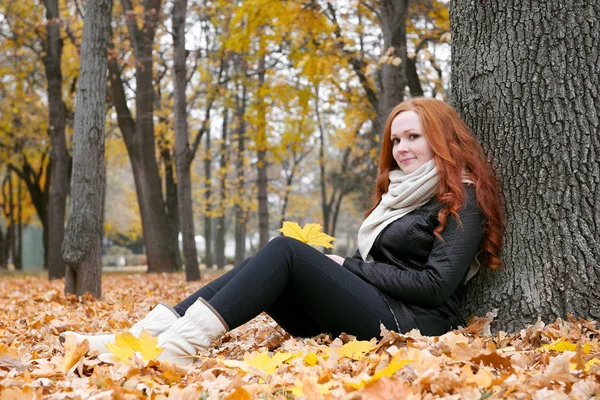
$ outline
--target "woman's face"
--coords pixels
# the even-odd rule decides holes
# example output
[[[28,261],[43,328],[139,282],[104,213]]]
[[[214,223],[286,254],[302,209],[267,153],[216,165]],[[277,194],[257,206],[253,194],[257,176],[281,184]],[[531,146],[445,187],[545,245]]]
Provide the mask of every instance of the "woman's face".
[[[399,113],[393,120],[391,127],[391,140],[393,145],[392,149],[393,157],[404,173],[409,174],[415,171],[421,166],[432,159],[434,154],[424,134],[418,114],[414,111],[410,110]]]

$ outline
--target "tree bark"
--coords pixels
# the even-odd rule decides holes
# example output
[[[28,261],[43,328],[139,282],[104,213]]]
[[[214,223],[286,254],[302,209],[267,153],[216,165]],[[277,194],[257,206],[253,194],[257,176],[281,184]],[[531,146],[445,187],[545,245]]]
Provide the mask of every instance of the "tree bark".
[[[378,98],[377,123],[375,124],[378,130],[376,134],[381,135],[387,119],[388,115],[392,108],[404,100],[404,94],[407,83],[405,68],[407,64],[406,33],[406,23],[409,1],[407,0],[382,0],[380,3],[380,19],[383,38],[383,52],[393,58],[400,57],[401,63],[397,66],[390,62],[382,64],[382,70],[380,92]]]
[[[158,22],[161,0],[148,0],[144,6],[144,25],[142,29],[138,28],[135,18],[127,18],[127,23],[136,58],[136,117],[134,121],[128,106],[117,60],[112,56],[108,62],[111,82],[111,98],[117,114],[119,127],[123,135],[131,163],[137,192],[148,264],[148,272],[173,272],[177,270],[176,258],[170,242],[169,230],[164,228],[169,225],[164,201],[155,153],[154,121],[153,123],[154,100],[152,62],[152,47]],[[125,13],[133,12],[130,0],[120,0]]]
[[[165,201],[167,221],[167,227],[169,239],[169,245],[171,250],[175,255],[176,269],[181,270],[182,263],[181,254],[179,250],[178,235],[180,230],[179,225],[178,194],[178,184],[176,181],[173,158],[171,154],[171,145],[166,145],[162,147],[161,154],[161,158],[164,165],[164,174],[166,193],[166,201]]]
[[[16,244],[16,237],[15,214],[15,210],[13,188],[12,175],[12,171],[8,170],[6,174],[6,178],[8,190],[8,203],[7,207],[8,211],[7,216],[8,216],[7,225],[7,259],[12,258],[14,266],[14,260]]]
[[[210,130],[206,130],[205,155],[204,159],[205,179],[205,222],[204,226],[205,246],[205,257],[204,262],[207,268],[212,268],[213,264],[212,241],[212,207],[211,203],[212,191],[212,168],[211,163],[212,159],[211,150],[211,137]]]
[[[416,55],[413,57],[407,57],[406,62],[406,69],[407,83],[412,97],[422,97],[424,94],[419,76],[416,65]]]
[[[266,104],[264,101],[264,96],[259,95],[257,100],[259,103],[257,107],[259,116],[257,118],[258,123],[257,132],[257,136],[255,141],[257,149],[257,181],[259,238],[259,250],[266,246],[269,240],[269,217],[267,189],[268,183],[267,171],[268,165],[266,156],[268,146],[266,116]],[[259,71],[258,76],[258,90],[261,91],[265,83],[265,69],[265,56],[263,55],[259,61],[258,67]]]
[[[6,270],[8,266],[7,264],[7,260],[5,257],[5,246],[7,245],[4,234],[0,226],[0,269]]]
[[[80,295],[88,292],[97,298],[101,298],[101,283],[102,261],[101,256],[104,188],[105,184],[104,149],[104,139],[106,91],[107,53],[109,39],[112,4],[112,0],[87,1],[85,10],[84,27],[81,49],[81,62],[77,95],[73,144],[73,167],[72,181],[73,193],[71,197],[69,214],[62,254],[67,265],[65,281],[65,293]]]
[[[242,205],[245,194],[245,144],[246,124],[245,119],[247,95],[245,86],[241,86],[241,94],[237,99],[235,119],[236,117],[237,154],[236,164],[237,176],[237,197],[235,205],[235,265],[239,265],[245,258],[246,246],[246,228],[247,224],[245,208]]]
[[[227,181],[226,170],[228,162],[228,147],[227,143],[228,125],[228,118],[229,110],[225,107],[223,115],[222,136],[222,140],[220,152],[220,159],[219,178],[220,182],[219,201],[219,208],[220,216],[216,219],[215,250],[215,262],[218,268],[224,268],[226,264],[225,249],[226,217],[226,206],[225,204],[227,196]]]
[[[0,225],[0,268],[7,269],[10,255],[11,245],[10,235],[11,229],[11,220],[12,220],[10,204],[10,186],[7,191],[7,187],[9,182],[9,173],[6,173],[3,180],[0,193],[2,201],[0,204],[2,208],[2,215],[4,219],[6,227],[6,235],[3,234]]]
[[[47,214],[48,223],[46,235],[47,239],[47,251],[45,258],[48,269],[49,279],[61,278],[65,276],[65,265],[62,258],[61,251],[64,234],[66,199],[69,190],[68,173],[68,156],[65,133],[65,122],[66,116],[65,107],[62,97],[62,80],[61,60],[63,43],[60,34],[60,19],[58,7],[58,0],[45,0],[47,22],[46,29],[45,55],[43,59],[48,86],[49,122],[48,130],[51,142],[51,155],[50,159],[51,173],[50,190]]]
[[[182,236],[183,254],[183,260],[185,264],[186,282],[199,280],[200,276],[195,239],[194,218],[192,204],[191,179],[190,167],[192,158],[189,142],[187,115],[186,87],[187,85],[185,39],[185,22],[187,11],[187,0],[175,0],[172,16],[173,24],[174,59],[174,121],[176,140],[177,195],[179,214],[179,224]]]
[[[481,140],[499,174],[506,199],[506,232],[503,255],[504,269],[497,271],[484,270],[471,282],[467,297],[467,310],[479,316],[498,308],[498,328],[514,332],[541,317],[547,322],[570,313],[595,320],[600,319],[600,134],[600,106],[598,66],[600,62],[600,3],[580,0],[568,2],[556,0],[541,2],[532,0],[482,1],[455,0],[451,6],[452,40],[452,96],[454,104],[477,137]]]
[[[16,270],[23,270],[22,259],[22,254],[23,232],[22,201],[22,185],[20,177],[19,178],[17,174],[17,211],[16,234],[16,242],[14,247],[13,256],[13,262]]]

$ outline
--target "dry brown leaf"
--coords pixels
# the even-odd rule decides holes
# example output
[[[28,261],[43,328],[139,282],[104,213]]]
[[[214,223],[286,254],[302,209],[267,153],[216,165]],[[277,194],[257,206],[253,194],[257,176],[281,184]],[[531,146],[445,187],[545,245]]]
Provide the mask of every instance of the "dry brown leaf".
[[[78,343],[73,335],[68,335],[63,345],[65,349],[65,354],[63,358],[62,367],[62,373],[65,374],[86,354],[89,349],[89,343],[87,339],[82,341],[81,343]]]

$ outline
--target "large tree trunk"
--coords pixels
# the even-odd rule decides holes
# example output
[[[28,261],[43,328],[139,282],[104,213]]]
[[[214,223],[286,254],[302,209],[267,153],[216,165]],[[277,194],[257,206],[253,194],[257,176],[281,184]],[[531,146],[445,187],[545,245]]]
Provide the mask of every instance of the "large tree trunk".
[[[454,0],[451,9],[452,37],[452,86],[453,102],[469,126],[482,142],[499,174],[506,199],[507,224],[503,255],[504,269],[497,271],[485,270],[474,279],[467,294],[467,305],[470,312],[479,315],[498,308],[498,328],[514,332],[541,316],[546,322],[569,313],[597,320],[600,316],[600,188],[599,180],[600,128],[600,76],[597,69],[600,64],[600,3],[580,0],[570,1],[550,0],[543,2],[532,0],[482,1]]]
[[[96,298],[101,298],[101,277],[102,265],[101,250],[103,230],[103,209],[105,178],[104,155],[104,139],[106,91],[107,54],[112,5],[112,0],[97,0],[86,2],[83,35],[81,49],[81,62],[77,95],[73,144],[73,155],[72,192],[68,221],[62,253],[67,266],[64,292],[79,295],[89,292]]]
[[[222,136],[222,140],[220,152],[220,159],[219,178],[220,182],[219,201],[219,210],[220,216],[216,218],[215,249],[215,262],[218,268],[224,268],[226,264],[225,249],[226,217],[226,206],[225,204],[227,196],[227,178],[226,171],[228,160],[228,145],[227,141],[228,125],[228,118],[229,110],[225,107],[223,115]]]
[[[111,98],[117,114],[119,127],[123,135],[131,163],[135,182],[139,205],[149,272],[173,272],[177,270],[176,257],[171,245],[167,217],[155,153],[154,124],[153,120],[154,100],[152,62],[152,47],[160,13],[161,0],[148,0],[144,6],[144,25],[142,29],[138,28],[136,18],[126,18],[136,57],[136,115],[135,122],[128,107],[119,68],[115,58],[109,59],[109,67],[111,83]],[[133,12],[130,0],[120,0],[125,13]]]
[[[46,18],[48,22],[46,26],[46,34],[45,55],[43,59],[48,87],[49,119],[49,126],[48,130],[52,146],[51,153],[51,177],[50,192],[47,213],[47,250],[45,259],[50,279],[61,278],[65,276],[65,265],[62,258],[61,250],[64,234],[66,199],[69,190],[68,173],[68,155],[65,134],[65,119],[66,115],[64,103],[62,99],[62,73],[61,69],[62,41],[60,33],[60,18],[58,10],[58,0],[48,0],[44,2],[46,9]]]
[[[187,0],[176,0],[173,9],[172,19],[173,24],[174,60],[174,123],[176,139],[176,165],[178,182],[177,191],[179,218],[179,224],[182,234],[183,256],[186,274],[186,281],[200,280],[200,276],[195,239],[194,218],[192,204],[191,179],[190,167],[192,159],[188,135],[186,89],[187,78],[186,73],[185,28],[185,21],[187,10]]]

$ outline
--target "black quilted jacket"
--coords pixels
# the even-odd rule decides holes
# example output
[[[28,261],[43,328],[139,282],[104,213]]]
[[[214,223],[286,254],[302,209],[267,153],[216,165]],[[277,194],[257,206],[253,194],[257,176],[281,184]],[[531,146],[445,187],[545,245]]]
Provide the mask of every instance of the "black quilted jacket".
[[[370,252],[374,262],[363,262],[358,249],[353,257],[344,259],[344,266],[380,291],[394,315],[400,332],[407,332],[416,327],[425,335],[440,335],[464,323],[460,307],[464,292],[467,273],[478,251],[482,237],[484,216],[477,204],[474,187],[465,185],[466,205],[458,211],[462,226],[459,227],[455,218],[449,216],[446,227],[442,233],[443,241],[434,236],[433,231],[439,225],[437,215],[442,206],[436,197],[421,207],[388,225],[377,237]]]

